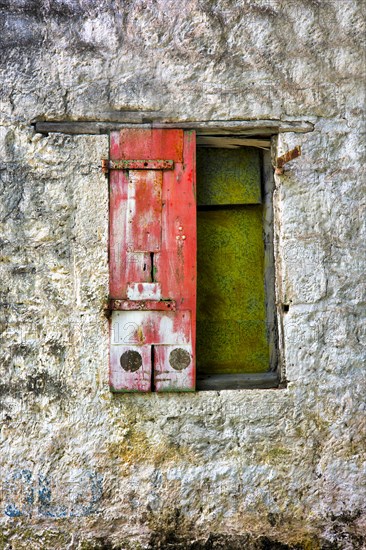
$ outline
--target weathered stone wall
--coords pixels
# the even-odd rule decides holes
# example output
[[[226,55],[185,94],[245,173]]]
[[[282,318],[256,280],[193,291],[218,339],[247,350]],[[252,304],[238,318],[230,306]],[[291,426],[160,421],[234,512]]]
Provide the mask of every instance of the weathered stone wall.
[[[0,548],[197,548],[362,548],[365,530],[365,373],[362,362],[362,331],[365,195],[363,166],[364,96],[362,78],[366,63],[362,47],[364,23],[363,0],[294,0],[188,1],[2,0],[0,26],[1,55],[0,200],[1,339]],[[279,133],[279,153],[300,144],[304,155],[276,179],[276,207],[279,226],[277,257],[280,264],[280,299],[290,307],[282,320],[288,387],[278,390],[203,392],[192,395],[112,396],[107,386],[108,324],[102,309],[108,290],[107,213],[107,181],[100,173],[100,158],[108,152],[107,135],[38,135],[32,122],[90,120],[118,122],[244,120],[261,119],[311,122],[308,133]]]

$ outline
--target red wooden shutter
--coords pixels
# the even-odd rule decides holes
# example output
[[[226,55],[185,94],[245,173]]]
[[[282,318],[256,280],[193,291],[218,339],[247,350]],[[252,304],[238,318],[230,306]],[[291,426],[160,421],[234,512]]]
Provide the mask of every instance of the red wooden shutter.
[[[112,310],[110,350],[110,386],[113,391],[138,392],[159,391],[187,391],[195,389],[195,328],[196,306],[196,211],[195,188],[195,133],[191,131],[160,129],[126,129],[111,133],[110,150],[110,306]]]

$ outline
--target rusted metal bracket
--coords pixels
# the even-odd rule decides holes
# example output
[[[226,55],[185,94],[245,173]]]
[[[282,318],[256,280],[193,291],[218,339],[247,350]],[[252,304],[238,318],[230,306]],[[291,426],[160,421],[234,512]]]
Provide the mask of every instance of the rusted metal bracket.
[[[176,302],[173,300],[138,300],[110,299],[106,305],[104,309],[109,312],[114,310],[125,311],[176,311]]]
[[[102,173],[106,176],[108,175],[109,171],[109,160],[104,158],[102,158],[101,161],[101,165]]]
[[[123,160],[113,161],[106,159],[102,159],[102,171],[106,176],[110,170],[170,170],[174,169],[174,160],[149,160],[145,159],[139,160]]]
[[[301,156],[301,146],[296,146],[295,148],[287,152],[281,156],[276,158],[275,170],[275,174],[280,175],[284,174],[284,165],[289,162],[300,156]]]

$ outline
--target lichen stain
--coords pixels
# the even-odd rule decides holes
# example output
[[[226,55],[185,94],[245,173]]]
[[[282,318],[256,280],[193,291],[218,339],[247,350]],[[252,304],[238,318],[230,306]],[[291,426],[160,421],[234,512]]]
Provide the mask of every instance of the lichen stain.
[[[264,450],[260,457],[263,462],[267,462],[271,464],[278,464],[289,460],[292,455],[292,451],[289,449],[281,447],[275,447]]]
[[[161,466],[167,463],[178,463],[185,461],[190,463],[197,462],[197,457],[187,447],[178,445],[173,445],[165,440],[157,442],[150,440],[148,436],[141,430],[134,428],[130,428],[125,436],[119,440],[108,444],[108,450],[110,457],[114,459],[118,458],[125,465],[130,466],[138,463],[158,465]]]
[[[141,407],[138,402],[130,402],[127,407],[127,402],[124,402],[124,406],[119,410],[118,417],[111,415],[111,421],[116,439],[107,443],[107,448],[109,456],[113,459],[119,459],[122,466],[131,466],[138,463],[146,465],[159,465],[160,468],[165,464],[173,463],[176,465],[182,462],[188,462],[191,464],[197,464],[199,459],[198,455],[190,450],[186,445],[178,445],[173,443],[165,436],[161,434],[159,441],[151,439],[147,434],[143,426],[144,422],[150,422],[156,419],[152,419],[148,411]]]
[[[67,548],[70,544],[71,536],[70,531],[66,529],[51,529],[33,530],[26,525],[19,524],[15,527],[7,528],[0,532],[0,549],[28,550],[30,548],[39,550],[43,550]],[[95,549],[99,547],[94,546],[89,548]]]

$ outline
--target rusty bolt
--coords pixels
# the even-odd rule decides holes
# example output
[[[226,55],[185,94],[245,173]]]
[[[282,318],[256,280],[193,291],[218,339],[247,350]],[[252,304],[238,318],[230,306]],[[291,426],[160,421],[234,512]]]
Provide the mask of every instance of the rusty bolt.
[[[109,163],[108,159],[103,158],[101,159],[102,167],[102,171],[105,176],[107,176],[109,172]]]

